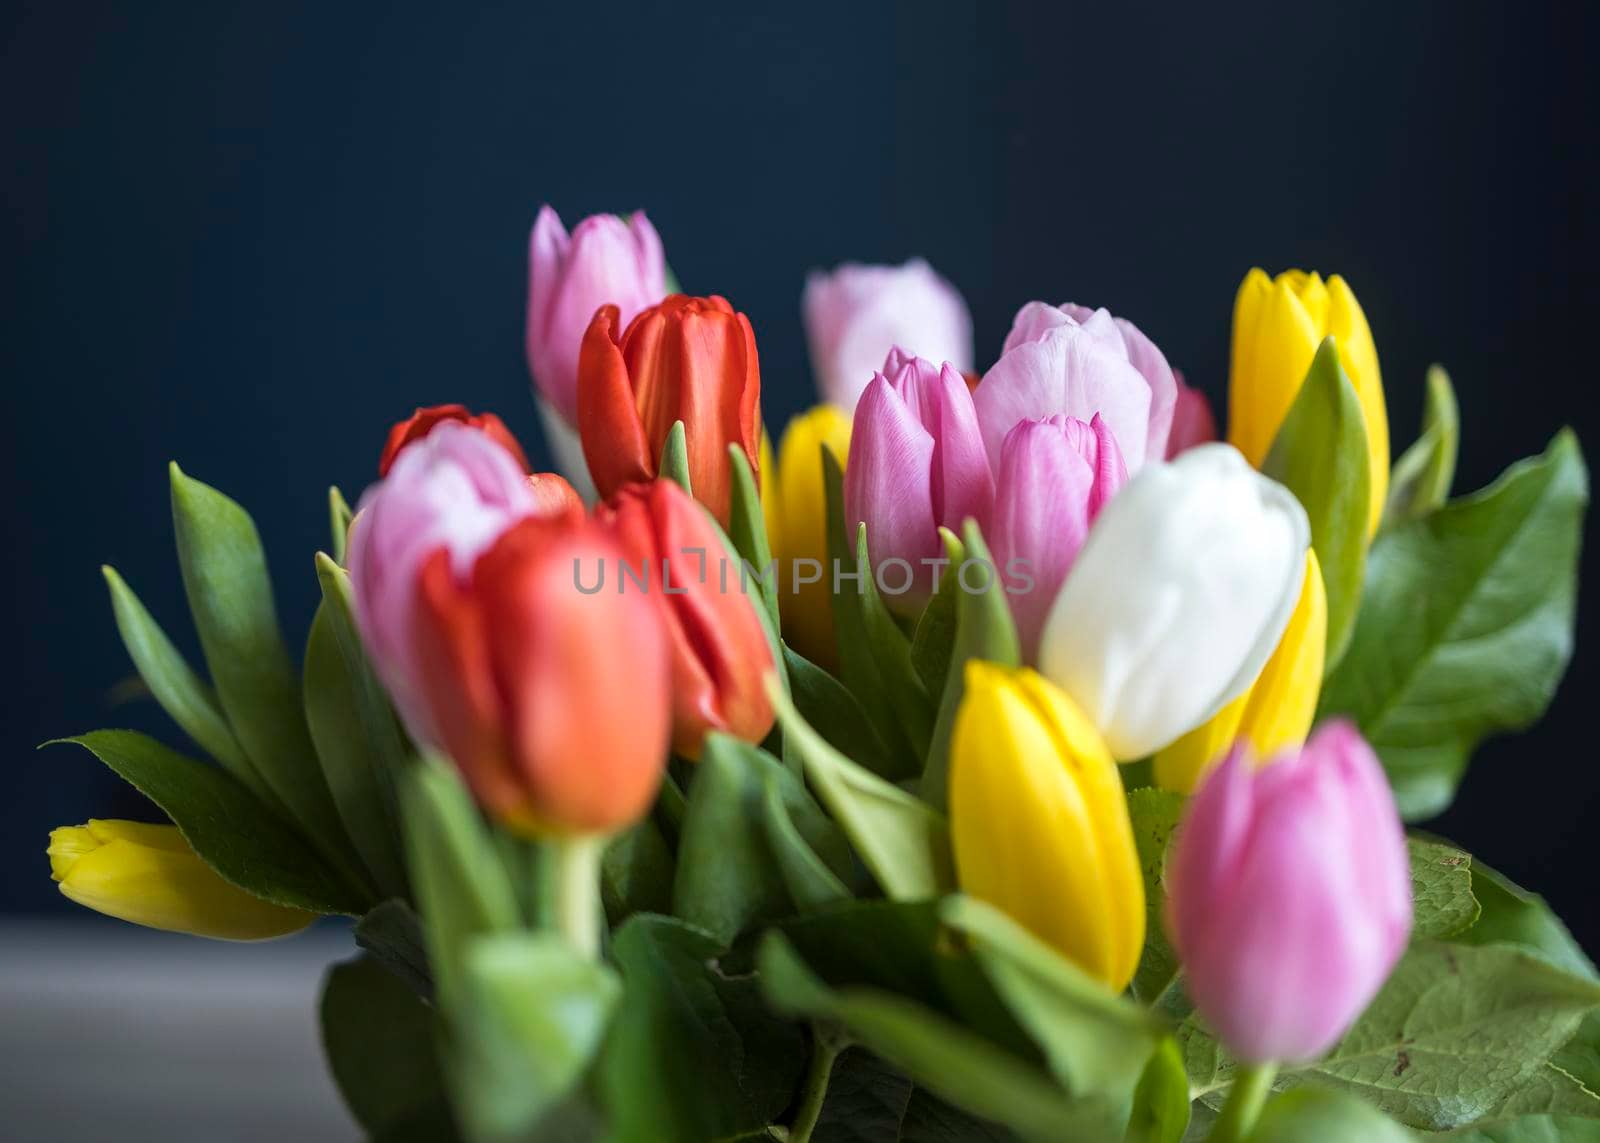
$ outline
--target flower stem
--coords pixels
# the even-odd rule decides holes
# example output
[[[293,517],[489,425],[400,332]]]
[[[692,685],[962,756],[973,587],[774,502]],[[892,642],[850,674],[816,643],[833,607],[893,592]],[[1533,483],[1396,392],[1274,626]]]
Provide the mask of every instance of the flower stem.
[[[812,1027],[813,1045],[810,1063],[799,1109],[788,1133],[788,1143],[808,1143],[819,1119],[825,1101],[832,1070],[837,1058],[849,1044],[848,1040],[832,1027],[814,1023]]]
[[[1235,1143],[1247,1137],[1253,1128],[1265,1102],[1277,1071],[1276,1062],[1241,1065],[1230,1090],[1228,1098],[1209,1136],[1210,1143]]]
[[[546,883],[550,898],[549,916],[554,928],[562,934],[572,946],[588,959],[598,959],[600,953],[601,915],[599,876],[606,838],[598,834],[554,838],[546,843],[549,864]]]

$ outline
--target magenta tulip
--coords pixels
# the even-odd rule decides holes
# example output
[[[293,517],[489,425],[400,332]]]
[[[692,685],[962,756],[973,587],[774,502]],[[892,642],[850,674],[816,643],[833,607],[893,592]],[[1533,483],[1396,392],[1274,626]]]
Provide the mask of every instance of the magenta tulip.
[[[1096,414],[1103,416],[1116,438],[1130,473],[1136,471],[1148,460],[1164,460],[1178,392],[1173,372],[1160,350],[1131,323],[1100,310],[1069,304],[1056,306],[1031,301],[1017,313],[998,362],[986,373],[974,396],[984,441],[993,462],[998,465],[1005,436],[1021,420],[1064,414],[1086,421]]]
[[[1217,440],[1216,422],[1210,404],[1202,391],[1186,384],[1181,371],[1173,370],[1178,389],[1171,430],[1166,447],[1166,458],[1171,459],[1190,448]]]
[[[1201,1014],[1236,1056],[1246,1062],[1307,1061],[1320,1055],[1339,1039],[1377,993],[1406,945],[1413,917],[1405,835],[1385,775],[1372,750],[1350,723],[1332,722],[1321,727],[1298,753],[1280,757],[1260,770],[1238,749],[1211,773],[1191,802],[1167,863],[1168,928],[1183,965],[1186,987]]]
[[[1129,478],[1116,438],[1098,414],[1087,424],[1077,418],[1060,415],[1020,422],[1007,435],[1003,445],[988,539],[997,565],[1006,572],[1008,595],[1026,661],[1033,663],[1044,621],[1102,506]]]
[[[844,492],[852,543],[859,524],[865,522],[870,557],[879,574],[878,583],[890,606],[903,614],[916,615],[935,589],[945,553],[937,531],[941,525],[957,531],[968,517],[987,528],[995,490],[969,390],[960,372],[951,363],[939,366],[895,349],[864,391],[855,412]],[[905,567],[888,567],[888,561],[903,561]]]

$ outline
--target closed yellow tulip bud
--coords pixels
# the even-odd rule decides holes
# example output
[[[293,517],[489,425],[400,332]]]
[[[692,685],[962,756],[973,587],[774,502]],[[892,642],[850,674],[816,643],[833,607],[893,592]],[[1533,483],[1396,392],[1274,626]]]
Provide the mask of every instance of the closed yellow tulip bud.
[[[784,639],[806,658],[833,671],[837,668],[837,651],[832,619],[831,572],[828,563],[825,491],[820,449],[826,446],[843,468],[847,460],[852,426],[851,416],[834,405],[822,404],[790,420],[780,441],[775,487],[770,486],[771,506],[768,517],[769,540],[779,563],[780,607]],[[817,560],[823,571],[817,582],[800,584],[795,592],[795,560]],[[807,564],[806,575],[814,572]],[[770,493],[764,488],[764,502]]]
[[[1120,773],[1098,731],[1066,693],[1035,672],[973,660],[966,667],[966,690],[953,729],[949,778],[951,832],[958,880],[964,892],[994,905],[1117,992],[1126,986],[1137,967],[1146,930],[1143,883]]]
[[[1291,270],[1270,279],[1260,268],[1249,271],[1236,296],[1233,321],[1228,438],[1257,468],[1261,465],[1304,380],[1319,344],[1327,336],[1335,337],[1341,364],[1352,384],[1363,411],[1371,473],[1369,535],[1376,530],[1386,498],[1390,464],[1388,423],[1376,349],[1364,313],[1346,282],[1336,274],[1324,281],[1317,273]]]
[[[48,853],[53,877],[66,897],[98,912],[147,927],[226,940],[247,941],[267,939],[301,931],[314,919],[314,914],[268,903],[226,882],[197,856],[175,826],[112,820],[91,820],[84,826],[64,826],[51,831]]]
[[[1257,763],[1265,763],[1284,750],[1301,746],[1310,730],[1319,697],[1324,665],[1327,621],[1326,591],[1315,551],[1307,551],[1305,575],[1297,604],[1273,654],[1250,687],[1215,716],[1159,752],[1154,759],[1154,780],[1163,788],[1189,795],[1239,738],[1248,741]]]

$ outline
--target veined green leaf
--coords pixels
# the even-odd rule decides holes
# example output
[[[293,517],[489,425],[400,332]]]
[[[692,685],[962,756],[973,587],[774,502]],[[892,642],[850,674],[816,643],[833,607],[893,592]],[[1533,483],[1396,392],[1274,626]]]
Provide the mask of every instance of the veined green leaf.
[[[674,857],[660,828],[652,817],[647,816],[628,829],[612,838],[603,854],[601,889],[605,911],[612,924],[619,924],[626,916],[639,912],[663,912],[670,911],[674,876]]]
[[[1415,1137],[1391,1119],[1358,1098],[1339,1092],[1302,1089],[1283,1093],[1270,1100],[1248,1137],[1251,1143],[1401,1143],[1413,1143]]]
[[[420,997],[370,956],[332,965],[324,979],[320,1004],[321,1038],[329,1069],[351,1113],[369,1135],[380,1136],[445,1101],[442,1074],[437,1056],[432,1012]]]
[[[420,919],[410,905],[399,899],[390,899],[379,903],[358,920],[354,932],[355,943],[393,975],[407,985],[420,997],[431,1002],[434,995],[432,973],[428,962]]]
[[[1413,939],[1450,937],[1470,927],[1479,916],[1479,906],[1473,895],[1472,858],[1465,852],[1447,844],[1411,836],[1408,840],[1413,904]]]
[[[1165,935],[1165,897],[1164,874],[1167,847],[1182,815],[1187,800],[1183,795],[1150,787],[1128,790],[1127,799],[1145,889],[1146,921],[1145,947],[1132,983],[1133,994],[1144,1003],[1153,1003],[1173,982],[1179,970],[1178,960]]]
[[[1459,438],[1459,414],[1456,399],[1448,375],[1441,366],[1435,365],[1428,369],[1422,430],[1418,438],[1393,465],[1381,528],[1388,529],[1421,517],[1443,505],[1448,498],[1456,467]]]

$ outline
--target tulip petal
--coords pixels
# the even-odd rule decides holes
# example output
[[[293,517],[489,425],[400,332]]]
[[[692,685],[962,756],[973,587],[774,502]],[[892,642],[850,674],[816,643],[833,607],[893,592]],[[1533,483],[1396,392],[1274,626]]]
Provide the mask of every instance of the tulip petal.
[[[850,532],[866,522],[869,548],[876,563],[893,556],[912,560],[939,557],[940,547],[932,493],[931,470],[934,451],[934,438],[891,384],[881,374],[869,384],[856,408],[849,463],[845,475],[845,510]]]
[[[577,423],[586,463],[600,497],[609,497],[627,483],[654,479],[656,460],[635,402],[627,368],[617,341],[618,307],[607,305],[597,311],[583,338],[579,361],[579,381],[577,399]]]

